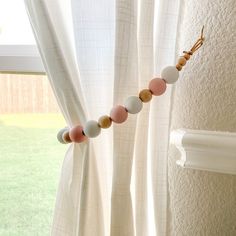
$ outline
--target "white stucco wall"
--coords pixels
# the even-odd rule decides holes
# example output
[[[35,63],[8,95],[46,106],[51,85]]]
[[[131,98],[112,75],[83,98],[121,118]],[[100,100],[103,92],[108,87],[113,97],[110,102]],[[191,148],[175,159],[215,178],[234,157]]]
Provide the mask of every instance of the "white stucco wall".
[[[191,59],[181,73],[180,79],[176,84],[174,95],[174,102],[172,112],[172,121],[171,129],[183,128],[224,131],[229,131],[236,132],[236,0],[186,0],[181,2],[184,4],[184,9],[180,31],[181,38],[179,42],[179,48],[182,50],[188,50],[192,45],[198,36],[202,25],[205,24],[205,34],[206,40],[204,46]],[[180,159],[180,154],[174,147],[170,147],[169,153],[168,172],[170,196],[169,201],[170,208],[169,231],[170,235],[187,236],[203,235],[204,236],[236,236],[236,176],[230,175],[183,169],[175,164],[176,159]]]

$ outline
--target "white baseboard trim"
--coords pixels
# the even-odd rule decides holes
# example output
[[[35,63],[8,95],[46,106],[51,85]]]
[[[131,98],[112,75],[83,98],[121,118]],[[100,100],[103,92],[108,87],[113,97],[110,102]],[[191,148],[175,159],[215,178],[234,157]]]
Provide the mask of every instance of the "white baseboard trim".
[[[181,167],[188,168],[210,171],[228,174],[236,174],[236,133],[224,132],[218,132],[202,130],[195,130],[179,129],[171,132],[170,143],[175,145],[181,154],[181,159],[176,162]]]

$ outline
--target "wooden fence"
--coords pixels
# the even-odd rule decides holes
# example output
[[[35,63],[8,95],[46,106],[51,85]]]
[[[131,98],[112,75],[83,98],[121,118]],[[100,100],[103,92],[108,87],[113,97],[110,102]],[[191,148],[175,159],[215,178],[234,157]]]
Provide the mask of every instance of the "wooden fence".
[[[58,106],[49,83],[47,77],[42,75],[31,75],[9,74],[0,74],[0,113],[50,113],[59,112]]]

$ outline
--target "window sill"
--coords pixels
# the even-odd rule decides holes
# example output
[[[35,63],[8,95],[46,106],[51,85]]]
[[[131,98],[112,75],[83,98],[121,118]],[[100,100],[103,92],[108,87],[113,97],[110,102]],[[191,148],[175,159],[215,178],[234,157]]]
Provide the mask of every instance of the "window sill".
[[[37,74],[45,74],[45,70],[41,59],[37,49],[36,45],[1,45],[0,48],[0,72],[3,73],[18,73]]]
[[[181,154],[181,159],[176,161],[176,164],[184,168],[188,168],[200,170],[211,171],[220,173],[231,174],[236,174],[236,133],[224,132],[218,132],[202,130],[192,130],[181,129],[172,131],[171,136],[170,142],[175,145]]]

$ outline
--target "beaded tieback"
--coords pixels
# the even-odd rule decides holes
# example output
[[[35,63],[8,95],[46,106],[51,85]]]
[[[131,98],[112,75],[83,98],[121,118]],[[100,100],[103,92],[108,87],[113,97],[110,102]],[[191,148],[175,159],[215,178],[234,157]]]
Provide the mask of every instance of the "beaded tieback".
[[[110,116],[106,115],[100,117],[98,121],[93,120],[87,121],[84,127],[78,125],[70,129],[66,128],[62,129],[58,132],[57,137],[60,142],[64,144],[73,142],[80,143],[84,141],[88,138],[92,138],[97,137],[100,133],[102,129],[106,129],[111,126],[112,122],[120,124],[126,121],[128,117],[128,114],[136,114],[142,110],[143,104],[149,102],[152,98],[152,96],[159,96],[163,94],[166,90],[166,84],[173,84],[177,81],[179,76],[179,72],[190,58],[196,50],[198,50],[202,45],[204,40],[203,33],[204,26],[201,32],[201,36],[189,51],[184,51],[182,56],[180,57],[176,66],[169,66],[164,68],[161,73],[161,78],[155,78],[151,80],[149,84],[148,89],[144,89],[140,91],[139,96],[131,96],[126,99],[123,106],[121,105],[117,105],[113,107],[110,113]]]

